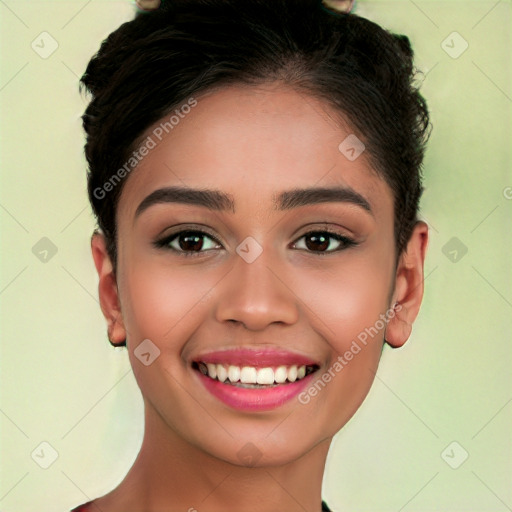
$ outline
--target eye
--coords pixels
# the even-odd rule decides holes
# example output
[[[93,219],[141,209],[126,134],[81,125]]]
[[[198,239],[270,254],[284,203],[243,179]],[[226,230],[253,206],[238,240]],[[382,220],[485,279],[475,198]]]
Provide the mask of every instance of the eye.
[[[301,243],[296,242],[293,247],[303,250],[305,249],[311,252],[327,253],[336,252],[347,248],[356,245],[355,241],[341,234],[325,230],[317,231],[310,231],[298,239],[300,241],[304,239],[303,247],[297,247]],[[333,239],[335,242],[331,243]],[[331,248],[333,244],[335,247]],[[331,247],[328,251],[327,249]]]
[[[171,250],[184,256],[195,256],[210,250],[221,249],[222,245],[211,235],[199,230],[184,230],[166,237],[163,239],[155,242],[156,247]],[[336,252],[358,244],[355,241],[339,233],[328,231],[330,230],[323,230],[311,231],[303,235],[293,244],[293,248],[321,254]]]
[[[221,247],[219,243],[216,239],[204,232],[196,230],[186,230],[174,234],[161,240],[156,242],[157,247],[166,248],[182,254],[186,256],[190,256],[203,252]],[[211,241],[205,243],[205,239]]]

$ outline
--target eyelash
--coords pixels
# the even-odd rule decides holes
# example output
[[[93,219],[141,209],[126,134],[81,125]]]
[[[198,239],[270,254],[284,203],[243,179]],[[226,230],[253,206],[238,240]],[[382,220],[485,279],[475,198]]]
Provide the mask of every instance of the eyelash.
[[[196,257],[203,253],[210,251],[211,249],[204,251],[185,251],[176,249],[169,246],[170,243],[181,235],[186,234],[193,234],[201,236],[205,236],[209,238],[219,245],[222,245],[214,236],[204,231],[191,229],[187,229],[172,234],[160,240],[155,241],[154,244],[157,248],[162,249],[169,250],[185,257]],[[306,250],[306,252],[315,253],[321,256],[341,251],[354,246],[359,245],[354,240],[334,231],[323,228],[325,229],[313,230],[305,233],[294,242],[294,246],[301,239],[313,234],[317,235],[322,234],[327,234],[328,238],[332,238],[342,243],[340,247],[336,249],[327,251],[312,251]],[[306,249],[298,249],[302,251]]]

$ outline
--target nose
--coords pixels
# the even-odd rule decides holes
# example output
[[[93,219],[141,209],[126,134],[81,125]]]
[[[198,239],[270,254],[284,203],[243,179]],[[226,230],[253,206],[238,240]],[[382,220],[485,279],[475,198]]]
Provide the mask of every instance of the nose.
[[[271,264],[269,252],[264,250],[258,258],[250,264],[242,258],[237,256],[233,267],[221,284],[221,288],[216,308],[216,319],[221,322],[235,322],[244,325],[246,329],[253,331],[263,330],[272,323],[291,325],[297,321],[299,316],[298,299],[293,290],[284,270],[283,265]]]

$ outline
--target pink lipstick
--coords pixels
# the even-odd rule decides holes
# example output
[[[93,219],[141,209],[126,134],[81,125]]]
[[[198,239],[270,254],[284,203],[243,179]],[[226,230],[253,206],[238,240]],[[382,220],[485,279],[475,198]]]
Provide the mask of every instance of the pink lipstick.
[[[232,349],[228,350],[206,353],[195,357],[192,366],[197,371],[197,375],[200,381],[211,394],[227,405],[236,409],[248,411],[262,411],[274,409],[288,402],[301,392],[310,382],[312,374],[319,368],[319,364],[311,358],[285,350],[259,349]]]

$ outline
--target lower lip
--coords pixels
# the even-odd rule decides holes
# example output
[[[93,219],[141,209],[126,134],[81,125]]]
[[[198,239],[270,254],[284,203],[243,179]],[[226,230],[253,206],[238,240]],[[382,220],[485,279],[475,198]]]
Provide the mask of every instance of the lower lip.
[[[213,395],[227,405],[238,410],[249,411],[262,411],[271,410],[281,406],[295,397],[306,387],[316,372],[314,372],[303,378],[293,383],[289,383],[267,388],[244,388],[229,384],[225,384],[216,379],[208,377],[196,370],[194,370],[207,390]]]

